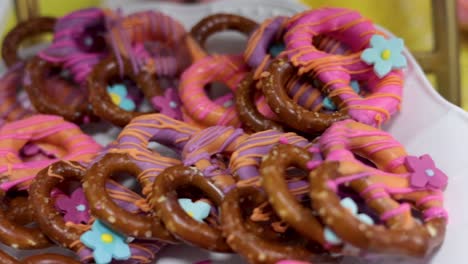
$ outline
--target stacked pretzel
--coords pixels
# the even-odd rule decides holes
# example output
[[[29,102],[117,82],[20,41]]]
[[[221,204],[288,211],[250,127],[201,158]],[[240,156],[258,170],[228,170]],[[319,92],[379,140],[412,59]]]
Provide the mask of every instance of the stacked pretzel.
[[[311,261],[315,263],[337,262],[344,256],[372,257],[376,255],[423,257],[433,253],[443,242],[448,215],[443,206],[443,193],[448,179],[429,156],[411,156],[397,140],[380,129],[400,108],[406,62],[402,40],[389,36],[355,11],[337,8],[309,10],[291,17],[273,17],[259,24],[247,18],[231,14],[214,14],[203,19],[187,32],[182,24],[168,15],[155,11],[146,11],[125,15],[115,11],[94,8],[76,11],[60,18],[36,18],[18,25],[5,38],[2,54],[8,70],[0,80],[0,118],[0,187],[3,203],[0,213],[0,242],[16,249],[40,249],[56,244],[75,253],[74,257],[45,254],[24,259],[21,263],[77,262],[92,263],[152,263],[164,245],[185,243],[216,252],[236,252],[250,263],[275,263],[285,260]],[[212,54],[204,47],[210,36],[223,30],[235,30],[249,37],[244,54]],[[20,43],[30,35],[53,32],[52,43],[30,59],[20,59],[17,50]],[[123,128],[110,144],[102,146],[84,132],[93,124],[99,124],[106,129],[112,125]],[[0,251],[1,263],[21,262]],[[223,82],[231,92],[221,94],[214,82]],[[140,189],[121,183],[128,176],[140,185]],[[26,96],[15,90],[24,87]]]

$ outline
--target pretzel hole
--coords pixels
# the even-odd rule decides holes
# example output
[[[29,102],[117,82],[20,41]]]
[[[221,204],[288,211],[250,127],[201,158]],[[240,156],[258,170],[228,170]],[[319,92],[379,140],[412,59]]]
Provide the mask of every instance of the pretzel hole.
[[[247,36],[243,33],[241,33],[235,30],[225,30],[227,31],[218,32],[215,34],[211,35],[206,39],[205,46],[209,54],[242,54],[246,48],[247,42]]]
[[[208,84],[204,87],[205,93],[212,101],[216,101],[225,108],[226,108],[230,107],[234,105],[234,96],[228,86],[222,82],[216,81],[209,84]]]
[[[175,149],[170,147],[172,146],[166,144],[153,141],[149,141],[147,147],[147,149],[157,154],[165,157],[177,159],[181,160],[181,154],[178,152],[174,150]]]
[[[218,227],[220,227],[220,222],[219,224],[218,218],[219,212],[216,206],[214,206],[214,203],[203,194],[202,190],[195,186],[186,184],[188,185],[183,185],[179,187],[176,191],[178,199],[179,198],[184,198],[189,199],[193,202],[202,201],[207,203],[211,205],[211,208],[210,215],[205,219],[203,221],[211,226]]]
[[[142,191],[142,187],[141,186],[137,180],[137,176],[125,171],[115,171],[117,172],[113,172],[110,176],[110,180],[111,179],[125,187],[137,194],[143,197]]]

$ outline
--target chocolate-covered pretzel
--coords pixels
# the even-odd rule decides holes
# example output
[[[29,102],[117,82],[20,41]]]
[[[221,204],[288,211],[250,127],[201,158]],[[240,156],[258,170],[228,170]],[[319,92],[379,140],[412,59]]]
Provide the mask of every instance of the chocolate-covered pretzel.
[[[277,114],[279,118],[292,128],[311,134],[317,134],[323,131],[333,123],[340,120],[347,119],[348,117],[344,112],[334,112],[330,113],[310,111],[297,104],[290,98],[288,96],[286,89],[286,85],[295,71],[294,67],[285,60],[277,59],[271,63],[269,70],[262,75],[261,82],[261,86],[268,103],[273,111]]]
[[[135,175],[142,188],[143,195],[147,197],[151,195],[153,183],[157,176],[165,169],[172,166],[182,164],[179,159],[164,156],[156,150],[154,151],[148,149],[149,142],[157,142],[173,149],[179,154],[183,149],[192,135],[200,130],[182,121],[173,119],[163,114],[149,114],[143,115],[133,119],[122,131],[119,135],[116,141],[116,145],[109,150],[110,153],[125,153],[142,171],[139,175]]]
[[[60,206],[60,209],[66,209],[68,214],[73,212],[82,216],[84,211],[89,210],[89,204],[86,199],[82,200],[78,206],[75,204],[67,205],[68,208],[63,208],[63,203],[60,196],[51,194],[59,184],[68,183],[72,181],[82,181],[86,173],[86,167],[79,163],[75,162],[61,161],[53,164],[40,172],[30,188],[30,198],[34,211],[37,222],[45,234],[62,246],[72,250],[78,255],[81,261],[87,263],[92,261],[94,254],[83,241],[82,237],[87,230],[94,227],[90,224],[97,221],[88,215],[88,216],[81,219],[64,217],[57,207]],[[135,214],[143,210],[142,198],[125,187],[113,181],[107,181],[104,189],[121,208]],[[141,261],[141,263],[150,263],[160,248],[159,242],[151,242],[139,240],[132,240],[128,246],[132,253],[127,260],[132,261]],[[71,201],[67,197],[67,201]]]
[[[85,91],[79,92],[78,88],[70,87],[72,85],[65,82],[62,84],[69,90],[76,89],[74,96],[71,100],[71,102],[62,101],[64,95],[62,94],[58,97],[54,96],[54,93],[47,92],[47,80],[49,74],[56,68],[62,68],[62,66],[42,59],[38,56],[36,56],[29,61],[25,69],[25,75],[23,81],[24,88],[28,94],[31,103],[38,112],[46,114],[52,114],[64,117],[67,120],[76,123],[82,123],[87,121],[92,116],[92,112],[89,106],[88,101],[85,95]]]
[[[325,246],[325,241],[323,233],[324,228],[311,209],[305,208],[297,199],[289,189],[286,180],[286,170],[291,167],[297,167],[305,171],[310,171],[321,162],[314,162],[312,153],[303,148],[292,145],[279,144],[273,147],[261,164],[260,171],[262,178],[262,186],[269,198],[269,202],[280,217],[284,221],[302,235]]]
[[[78,264],[81,263],[69,257],[61,255],[48,253],[35,255],[24,258],[21,261],[14,258],[5,252],[0,249],[0,263],[3,264],[59,264]]]
[[[215,33],[227,30],[234,30],[242,33],[248,36],[254,31],[258,24],[254,21],[242,16],[231,14],[219,13],[217,14],[209,15],[201,20],[195,25],[191,29],[190,33],[187,37],[187,44],[194,60],[195,61],[204,57],[208,54],[204,49],[206,40]]]
[[[26,196],[20,195],[10,198],[9,198],[7,194],[8,201],[6,201],[6,207],[5,213],[6,217],[10,220],[21,225],[25,225],[34,222],[34,218],[33,209],[31,204]]]
[[[255,103],[255,96],[257,91],[256,87],[256,83],[253,78],[253,73],[250,73],[242,80],[238,86],[235,96],[236,104],[236,108],[239,118],[244,126],[252,131],[257,132],[271,129],[279,131],[283,131],[283,125],[273,120],[267,118],[261,114],[257,107]]]
[[[84,180],[83,188],[86,196],[89,202],[91,211],[93,215],[105,222],[121,233],[138,238],[149,239],[156,239],[166,241],[174,241],[173,238],[161,224],[158,219],[154,217],[151,212],[145,215],[131,213],[118,206],[111,198],[108,192],[104,191],[106,182],[114,172],[127,172],[136,177],[141,174],[142,170],[130,158],[127,154],[109,153],[103,157],[92,165],[87,171]],[[101,195],[96,195],[98,193]]]
[[[249,229],[245,224],[245,220],[250,214],[247,210],[252,210],[267,201],[267,197],[258,189],[251,187],[235,188],[226,195],[221,206],[221,220],[223,232],[227,242],[233,250],[248,260],[249,263],[275,263],[281,260],[288,259],[307,260],[311,258],[313,253],[306,249],[304,244],[301,245],[301,239],[294,238],[290,240],[278,239],[268,239],[258,234],[262,232],[255,232]]]
[[[177,191],[183,187],[193,187],[198,189],[217,206],[220,206],[223,198],[222,192],[203,176],[200,170],[194,167],[186,167],[180,165],[168,168],[159,175],[154,184],[153,191],[150,202],[167,229],[176,237],[186,242],[209,250],[221,252],[231,252],[230,248],[225,242],[220,230],[210,226],[206,223],[195,220],[185,212],[179,204]]]
[[[26,21],[20,23],[12,30],[6,35],[3,41],[2,50],[2,57],[6,65],[10,67],[17,63],[23,62],[18,53],[18,50],[21,45],[23,41],[34,36],[46,33],[52,33],[54,30],[54,26],[56,22],[56,19],[51,17],[38,17],[36,18],[32,18]]]
[[[115,125],[120,126],[124,126],[130,122],[133,118],[145,113],[134,111],[126,111],[114,103],[107,91],[108,84],[111,79],[119,76],[122,77],[127,77],[134,81],[136,84],[142,91],[146,98],[152,98],[155,96],[162,94],[159,84],[154,75],[150,74],[145,71],[141,71],[135,72],[131,65],[127,60],[119,61],[113,56],[110,56],[95,66],[88,79],[89,97],[89,101],[95,114],[100,117],[111,122]]]
[[[372,199],[371,192],[365,192],[366,188],[379,182],[377,174],[368,173],[369,177],[358,177],[366,173],[365,169],[339,162],[327,162],[320,166],[309,174],[310,186],[310,195],[313,201],[312,205],[319,215],[333,231],[339,239],[367,252],[398,254],[421,257],[431,254],[443,241],[446,225],[446,216],[442,214],[426,220],[424,224],[415,221],[411,215],[410,208],[387,196],[382,196],[376,199]],[[345,207],[333,186],[338,182],[346,182],[355,190],[362,193],[370,207],[378,212],[381,221],[384,226],[363,220],[362,214],[358,214]],[[426,211],[438,207],[427,206],[423,203],[415,204],[415,209]]]
[[[239,143],[244,141],[247,136],[242,129],[232,127],[216,126],[212,126],[192,135],[185,146],[182,152],[183,163],[187,166],[194,166],[202,172],[205,177],[206,177],[225,193],[235,186],[235,179],[225,167],[219,156],[232,154]]]
[[[13,248],[18,249],[34,249],[43,248],[47,247],[51,245],[50,241],[48,240],[39,228],[31,228],[21,225],[15,221],[10,219],[6,216],[4,212],[0,210],[0,241],[5,244]],[[0,191],[0,199],[4,199],[5,195],[5,191]]]
[[[340,244],[340,240],[350,243],[355,247],[377,253],[396,253],[414,256],[423,256],[431,253],[443,240],[447,218],[447,213],[443,206],[443,195],[442,190],[446,187],[448,177],[437,167],[428,154],[420,157],[409,156],[402,145],[389,134],[371,126],[350,120],[334,123],[319,139],[319,146],[322,151],[326,162],[338,162],[332,169],[328,168],[324,173],[311,173],[311,196],[314,208],[325,201],[330,201],[332,194],[334,204],[331,211],[322,209],[320,216],[336,235],[331,236],[328,229],[328,242],[334,244]],[[341,186],[347,186],[361,197],[366,205],[374,212],[378,221],[373,221],[369,216],[359,217],[361,224],[357,221],[341,221],[337,219],[347,219],[352,213],[343,215],[343,210],[333,210],[339,207],[343,207],[335,194]],[[353,214],[360,216],[357,212],[357,206],[353,205]],[[420,219],[415,219],[413,212],[418,212]],[[343,202],[348,208],[351,201],[348,200]],[[334,202],[338,200],[339,206]],[[321,202],[316,202],[317,197]]]

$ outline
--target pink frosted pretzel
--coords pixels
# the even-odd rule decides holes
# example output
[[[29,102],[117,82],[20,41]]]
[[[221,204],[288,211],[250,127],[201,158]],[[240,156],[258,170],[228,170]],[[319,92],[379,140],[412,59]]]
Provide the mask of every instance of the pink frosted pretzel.
[[[328,234],[328,242],[335,245],[341,243],[341,239],[355,247],[377,253],[393,252],[415,256],[423,256],[431,253],[443,240],[447,218],[447,213],[443,207],[443,198],[442,191],[447,183],[447,176],[436,167],[428,155],[418,157],[408,156],[403,146],[387,133],[367,125],[349,120],[334,123],[320,138],[319,142],[326,164],[310,175],[313,205],[325,222],[334,233]],[[377,214],[377,224],[370,217],[350,217],[351,213],[342,207],[350,204],[349,199],[340,203],[339,198],[334,193],[343,185],[348,186],[358,193],[368,207]],[[423,223],[418,223],[412,215],[411,208],[420,211]],[[373,166],[364,163],[356,158],[356,155],[370,162]]]
[[[94,141],[91,137],[83,133],[78,126],[65,121],[61,117],[45,115],[36,115],[17,121],[8,123],[0,128],[0,177],[9,181],[0,184],[2,190],[6,191],[15,186],[21,189],[25,188],[30,180],[34,178],[39,170],[58,160],[65,160],[88,161],[94,157],[100,151],[101,146]],[[20,152],[27,143],[32,143],[53,158],[50,159],[26,161],[22,160]]]
[[[225,125],[240,126],[240,122],[237,116],[235,106],[231,106],[225,107],[214,102],[209,99],[204,90],[205,85],[215,81],[220,81],[224,83],[233,91],[237,90],[237,86],[247,73],[248,69],[241,56],[231,55],[216,55],[212,56],[208,56],[194,63],[182,74],[181,81],[179,88],[179,93],[187,114],[193,119],[204,126],[219,125]],[[260,110],[267,111],[267,106],[264,102]]]
[[[22,120],[9,123],[0,128],[0,176],[2,180],[0,186],[0,199],[3,199],[7,191],[15,188],[19,190],[27,189],[31,181],[40,170],[59,160],[65,160],[88,161],[94,157],[101,148],[93,139],[82,132],[76,125],[66,122],[61,117],[42,115],[35,115]],[[31,248],[42,248],[50,244],[38,229],[31,229],[10,221],[4,216],[4,210],[0,210],[1,219],[3,219],[0,230],[0,240],[4,243],[13,247],[26,249]]]
[[[402,42],[391,40],[383,40],[384,33],[376,29],[370,20],[363,17],[357,12],[351,10],[338,8],[321,8],[300,13],[291,19],[285,37],[287,54],[293,65],[299,68],[299,75],[308,74],[320,80],[322,84],[322,90],[327,92],[341,110],[346,110],[351,117],[358,121],[375,126],[378,126],[384,122],[389,120],[391,115],[397,111],[401,101],[403,81],[403,75],[401,71],[388,69],[388,73],[383,76],[379,76],[373,72],[373,67],[364,62],[361,58],[364,54],[363,51],[371,45],[376,52],[378,60],[385,61],[397,56],[399,60],[393,65],[397,68],[403,67],[406,63],[402,55],[392,54],[390,50],[380,47],[385,41],[398,43],[398,49],[403,50]],[[320,35],[325,35],[344,43],[350,51],[343,55],[324,52],[316,47],[312,42]],[[350,86],[350,80],[367,81],[369,94],[361,98]],[[374,68],[379,68],[377,63]],[[391,67],[386,63],[385,67]]]

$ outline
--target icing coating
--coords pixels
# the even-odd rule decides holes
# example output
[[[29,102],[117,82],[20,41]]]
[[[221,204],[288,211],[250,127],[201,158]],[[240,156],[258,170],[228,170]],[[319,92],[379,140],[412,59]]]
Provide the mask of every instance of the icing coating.
[[[443,198],[441,190],[433,188],[429,186],[415,187],[411,184],[411,175],[405,162],[408,156],[403,146],[389,134],[367,125],[349,120],[334,123],[320,138],[319,143],[325,160],[340,163],[325,169],[337,171],[328,173],[330,178],[325,181],[328,190],[335,192],[340,185],[349,186],[365,200],[367,205],[377,213],[381,221],[390,228],[409,230],[415,231],[414,238],[404,243],[388,245],[392,239],[383,240],[373,236],[372,242],[353,239],[346,235],[357,247],[364,248],[373,247],[373,250],[385,252],[395,248],[405,254],[414,255],[428,254],[436,245],[441,243],[445,229],[447,213],[443,207]],[[417,223],[412,216],[410,206],[422,212],[423,225]],[[375,167],[368,165],[357,159],[356,155],[370,161]],[[346,241],[350,241],[341,236],[343,229],[333,226],[334,231]],[[438,234],[434,238],[428,232],[431,228]],[[316,172],[314,179],[320,178],[325,179]],[[395,241],[399,231],[395,231]],[[312,199],[317,196],[312,193]]]
[[[361,60],[361,52],[368,47],[371,37],[375,35],[384,35],[384,33],[377,30],[370,20],[363,17],[357,12],[351,10],[339,8],[321,8],[300,13],[291,18],[285,38],[287,54],[293,65],[299,68],[298,74],[308,74],[318,79],[323,83],[321,89],[327,92],[332,99],[337,101],[339,109],[345,111],[355,120],[378,127],[384,122],[389,120],[391,115],[396,113],[401,102],[403,80],[403,73],[399,70],[394,70],[381,79],[373,72],[373,68]],[[341,42],[345,43],[350,50],[347,54],[335,54],[322,51],[312,44],[313,38],[321,34],[326,34]],[[369,94],[363,98],[354,92],[350,85],[350,80],[368,80]]]
[[[259,168],[263,157],[268,154],[271,149],[276,145],[285,142],[301,147],[306,147],[310,145],[310,142],[304,138],[293,133],[283,133],[272,130],[267,130],[250,135],[237,146],[230,159],[229,166],[230,170],[238,179],[236,185],[240,187],[247,186],[253,186],[260,187],[260,175]]]
[[[159,76],[174,77],[178,75],[190,62],[187,58],[188,53],[184,45],[183,38],[186,33],[183,25],[175,19],[159,11],[143,11],[134,13],[124,17],[119,18],[111,27],[109,38],[115,54],[118,60],[125,58],[129,60],[134,72],[144,70],[151,73],[155,73]]]
[[[247,71],[247,67],[240,56],[228,55],[216,55],[206,57],[194,63],[182,74],[179,89],[179,94],[184,105],[186,112],[196,121],[206,126],[217,125],[225,125],[240,126],[240,122],[236,113],[235,107],[231,106],[226,108],[213,102],[208,97],[205,92],[204,87],[211,82],[220,81],[227,85],[230,90],[235,91],[239,83],[245,75]]]
[[[235,185],[235,180],[232,176],[230,171],[226,170],[225,166],[218,161],[217,163],[215,155],[220,154],[229,156],[234,150],[239,143],[244,141],[247,136],[242,129],[237,129],[232,127],[212,126],[197,133],[192,136],[185,146],[182,152],[182,156],[184,165],[189,166],[193,165],[202,172],[204,176],[209,178],[214,184],[224,192],[228,191]]]
[[[70,71],[74,79],[78,83],[83,83],[91,72],[94,66],[101,60],[105,58],[109,53],[108,45],[104,35],[107,34],[106,21],[115,15],[111,10],[96,8],[88,8],[74,11],[58,19],[55,25],[53,41],[49,47],[39,52],[38,56],[47,61],[52,63],[64,65],[64,67]]]
[[[101,146],[96,143],[91,137],[83,133],[77,125],[64,121],[61,117],[45,115],[36,115],[17,121],[8,123],[0,128],[0,177],[7,180],[0,185],[0,188],[5,191],[15,187],[22,189],[27,187],[31,179],[33,179],[38,171],[61,159],[66,160],[89,161],[101,150]],[[54,154],[55,158],[46,160],[28,161],[24,162],[20,157],[19,152],[27,142],[35,143],[42,149]]]
[[[167,167],[173,166],[181,163],[180,160],[163,156],[148,149],[148,143],[152,141],[171,147],[181,152],[183,148],[192,135],[200,130],[183,122],[168,117],[162,114],[150,114],[140,116],[133,119],[121,132],[117,138],[115,148],[111,148],[108,152],[115,153],[126,153],[129,157],[143,171],[138,175],[138,180],[142,186],[142,192],[146,197],[151,191],[151,187],[154,181],[155,177]]]

